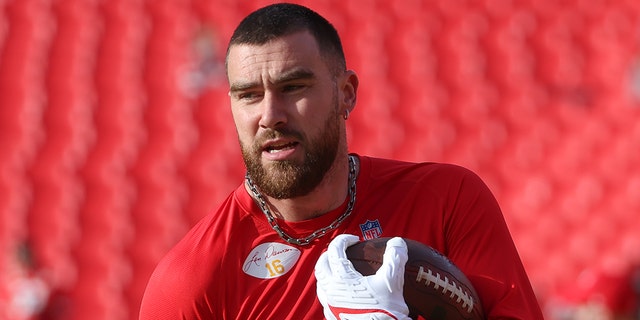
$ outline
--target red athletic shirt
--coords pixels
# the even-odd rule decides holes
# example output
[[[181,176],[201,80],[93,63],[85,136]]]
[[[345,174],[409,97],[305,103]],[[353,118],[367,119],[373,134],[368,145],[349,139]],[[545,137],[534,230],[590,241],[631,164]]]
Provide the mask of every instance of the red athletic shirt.
[[[270,226],[263,214],[242,185],[231,194],[216,211],[202,219],[161,261],[152,275],[143,298],[140,314],[140,320],[184,319],[323,319],[322,307],[316,296],[316,281],[313,271],[318,257],[337,234],[346,233],[357,235],[361,238],[400,236],[420,241],[444,253],[467,275],[477,290],[488,319],[543,319],[542,314],[497,202],[480,178],[468,170],[454,165],[427,163],[419,164],[359,156],[361,165],[357,181],[355,209],[339,228],[306,246],[291,245],[282,240]],[[328,225],[344,212],[347,204],[346,198],[344,204],[335,210],[315,219],[292,223],[277,221],[286,232],[296,237],[302,237]]]

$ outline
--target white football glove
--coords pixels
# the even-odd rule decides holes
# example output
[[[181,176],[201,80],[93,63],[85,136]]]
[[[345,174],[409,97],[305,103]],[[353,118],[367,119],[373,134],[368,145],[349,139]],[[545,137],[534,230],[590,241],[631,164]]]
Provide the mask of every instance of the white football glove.
[[[317,279],[317,296],[323,306],[326,319],[333,320],[408,320],[409,310],[403,297],[404,271],[408,258],[406,242],[398,237],[393,238],[388,241],[384,252],[382,265],[374,275],[364,276],[358,272],[347,258],[345,250],[349,246],[360,241],[355,235],[342,234],[331,241],[326,252],[321,255],[315,266],[315,275]]]

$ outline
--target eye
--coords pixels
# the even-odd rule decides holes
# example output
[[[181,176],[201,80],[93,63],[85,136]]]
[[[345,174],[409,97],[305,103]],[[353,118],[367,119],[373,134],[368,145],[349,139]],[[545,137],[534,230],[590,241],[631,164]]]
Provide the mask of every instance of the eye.
[[[236,95],[236,99],[249,102],[258,100],[263,96],[263,92],[253,91],[247,91],[245,92],[240,92]]]
[[[303,84],[288,84],[284,86],[283,85],[282,91],[286,93],[289,93],[298,91],[303,89],[307,86]]]

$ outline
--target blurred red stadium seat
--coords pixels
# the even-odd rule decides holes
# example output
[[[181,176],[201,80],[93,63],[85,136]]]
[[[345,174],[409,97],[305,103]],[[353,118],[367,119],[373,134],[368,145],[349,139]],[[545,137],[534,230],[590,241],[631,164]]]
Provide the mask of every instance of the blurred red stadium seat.
[[[601,270],[618,269],[640,261],[637,214],[640,210],[640,111],[637,85],[640,19],[640,1],[492,1],[372,1],[366,5],[353,1],[302,1],[328,17],[341,32],[349,66],[361,76],[358,105],[347,123],[350,149],[359,153],[418,161],[444,161],[462,164],[480,173],[498,198],[535,288],[543,302],[577,285],[578,276]],[[157,261],[193,223],[209,212],[241,182],[244,169],[230,112],[223,65],[227,39],[245,13],[271,2],[263,0],[177,1],[13,1],[0,1],[0,248],[7,249],[27,237],[33,241],[37,255],[58,281],[71,288],[73,305],[79,306],[70,319],[135,319],[144,286]],[[201,38],[212,37],[205,49],[196,49]],[[203,76],[195,85],[186,77]]]

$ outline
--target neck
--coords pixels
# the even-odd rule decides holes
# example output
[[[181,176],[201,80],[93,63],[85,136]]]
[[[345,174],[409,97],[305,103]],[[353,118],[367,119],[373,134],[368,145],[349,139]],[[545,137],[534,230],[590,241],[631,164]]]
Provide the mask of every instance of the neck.
[[[311,192],[304,196],[287,199],[275,199],[262,194],[273,215],[278,218],[288,221],[296,222],[311,219],[325,214],[337,208],[342,205],[348,194],[349,176],[349,161],[347,156],[337,159],[320,184]],[[249,194],[254,195],[245,182],[245,186],[248,190]],[[356,168],[358,167],[356,157]]]

